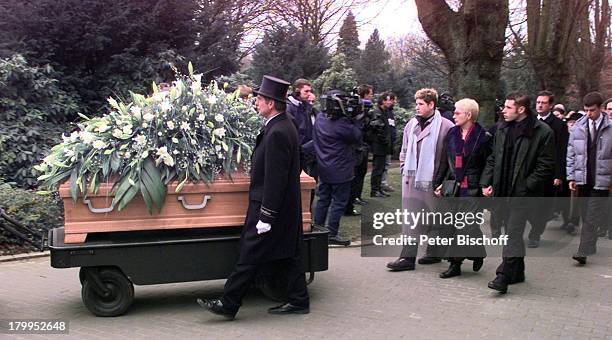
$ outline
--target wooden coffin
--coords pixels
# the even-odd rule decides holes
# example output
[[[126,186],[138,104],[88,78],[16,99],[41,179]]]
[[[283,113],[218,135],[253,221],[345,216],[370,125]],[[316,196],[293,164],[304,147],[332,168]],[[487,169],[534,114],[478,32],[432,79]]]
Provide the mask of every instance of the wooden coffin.
[[[138,195],[120,211],[111,205],[113,197],[110,193],[113,183],[102,183],[97,194],[90,193],[85,201],[81,197],[75,203],[70,196],[68,181],[58,188],[64,205],[65,229],[65,243],[84,243],[88,233],[171,229],[243,226],[248,204],[248,191],[250,180],[247,174],[235,173],[232,180],[220,179],[210,184],[200,183],[187,183],[179,193],[174,192],[178,183],[172,183],[168,185],[165,202],[160,212],[154,207],[152,216],[148,213],[142,196]],[[310,231],[312,217],[309,206],[311,191],[316,185],[314,179],[302,172],[300,179],[303,222],[304,231]]]

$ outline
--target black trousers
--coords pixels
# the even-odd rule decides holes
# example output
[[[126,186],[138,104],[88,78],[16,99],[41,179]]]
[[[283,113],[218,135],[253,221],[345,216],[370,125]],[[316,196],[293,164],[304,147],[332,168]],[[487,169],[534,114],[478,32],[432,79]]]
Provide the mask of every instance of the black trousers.
[[[376,192],[381,190],[382,175],[384,171],[385,167],[386,159],[386,155],[373,155],[373,168],[371,176],[371,192]]]
[[[582,223],[579,248],[578,252],[582,255],[586,256],[596,254],[596,249],[598,236],[597,227],[606,226],[609,222],[608,215],[610,207],[608,198],[609,194],[609,190],[596,190],[591,186],[578,186],[579,206]]]
[[[523,237],[527,220],[533,213],[533,208],[529,206],[529,201],[519,197],[510,199],[506,209],[509,209],[507,216],[506,227],[506,233],[508,236],[508,243],[504,246],[502,254],[502,262],[498,267],[496,271],[497,275],[502,274],[510,281],[518,279],[520,275],[524,275],[525,268],[524,259],[526,251]]]
[[[241,305],[243,299],[256,276],[263,270],[274,275],[282,275],[287,283],[288,302],[294,305],[304,307],[309,307],[309,296],[307,291],[305,278],[300,257],[296,257],[272,261],[260,264],[241,263],[237,263],[225,284],[224,293],[221,299],[223,303],[232,309],[238,310]]]
[[[354,177],[351,183],[351,191],[348,203],[346,208],[346,212],[353,211],[354,207],[353,201],[357,198],[361,198],[364,183],[364,179],[367,173],[368,155],[367,150],[360,153],[356,158],[356,163],[354,169]]]

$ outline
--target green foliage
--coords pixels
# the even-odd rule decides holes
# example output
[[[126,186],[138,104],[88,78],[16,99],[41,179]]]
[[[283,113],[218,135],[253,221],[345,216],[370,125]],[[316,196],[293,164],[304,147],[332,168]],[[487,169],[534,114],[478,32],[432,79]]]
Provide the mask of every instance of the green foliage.
[[[321,45],[316,45],[312,43],[308,35],[293,27],[289,26],[277,26],[265,34],[262,42],[257,45],[254,52],[251,67],[248,72],[252,79],[258,81],[266,74],[272,75],[291,82],[299,78],[313,79],[319,76],[328,66],[329,60],[328,49]]]
[[[359,37],[355,18],[351,11],[349,11],[340,29],[337,44],[337,53],[343,53],[346,57],[348,66],[354,69],[358,67],[361,54]]]
[[[251,79],[249,75],[240,72],[236,72],[229,75],[223,75],[216,78],[216,82],[222,85],[228,91],[232,92],[236,90],[239,85],[246,85],[252,88],[257,86],[253,79]]]
[[[393,156],[397,159],[399,155],[401,149],[403,138],[403,132],[406,125],[408,121],[414,117],[414,113],[412,110],[408,110],[398,105],[396,105],[393,110],[395,118],[395,124],[397,131],[397,137],[394,144],[394,148]]]
[[[354,70],[346,65],[346,58],[342,53],[332,56],[332,63],[331,67],[323,72],[318,78],[313,81],[313,87],[316,93],[323,94],[330,90],[335,89],[341,90],[347,92],[349,92],[357,86],[357,76]]]
[[[0,175],[5,181],[14,183],[18,186],[24,188],[33,188],[37,182],[37,175],[33,167],[60,138],[66,126],[66,117],[74,115],[77,111],[76,101],[73,96],[60,88],[57,80],[53,78],[54,72],[51,67],[30,67],[22,55],[16,55],[7,59],[0,59],[0,121]]]
[[[197,69],[205,71],[204,79],[209,80],[216,76],[237,71],[239,63],[239,48],[240,38],[244,33],[243,22],[232,20],[232,11],[238,11],[234,1],[161,0],[157,1],[141,0],[122,1],[108,0],[45,0],[29,1],[7,0],[0,7],[0,56],[9,56],[15,53],[25,54],[33,65],[51,65],[58,73],[56,78],[65,90],[75,94],[81,111],[89,115],[94,115],[108,108],[106,98],[112,96],[124,98],[129,96],[129,91],[141,92],[149,88],[152,81],[165,82],[177,78],[173,69],[185,69],[187,60],[192,60]]]
[[[34,191],[15,188],[6,183],[0,184],[0,207],[4,210],[7,215],[30,228],[43,233],[50,229],[63,226],[63,210],[60,202],[57,196],[36,194]],[[0,232],[0,244],[21,242],[7,232]],[[26,231],[19,228],[14,228],[21,232],[27,235]],[[0,223],[6,223],[1,217]]]
[[[381,92],[387,90],[390,67],[389,61],[390,59],[390,54],[386,50],[384,41],[381,40],[377,29],[376,28],[367,41],[365,48],[361,55],[360,66],[357,71],[358,73],[359,82],[362,83],[373,85],[375,92]]]

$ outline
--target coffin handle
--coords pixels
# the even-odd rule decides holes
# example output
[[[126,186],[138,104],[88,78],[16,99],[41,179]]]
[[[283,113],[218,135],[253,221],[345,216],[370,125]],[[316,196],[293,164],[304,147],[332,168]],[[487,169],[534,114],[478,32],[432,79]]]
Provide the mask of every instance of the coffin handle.
[[[91,199],[85,199],[84,198],[83,203],[87,205],[90,212],[95,213],[108,213],[114,210],[114,205],[111,203],[110,207],[104,208],[94,208],[90,200]]]
[[[206,207],[207,203],[212,197],[209,195],[204,195],[202,203],[198,204],[188,204],[185,199],[184,196],[178,196],[177,199],[181,202],[183,207],[188,210],[195,210],[202,209]]]

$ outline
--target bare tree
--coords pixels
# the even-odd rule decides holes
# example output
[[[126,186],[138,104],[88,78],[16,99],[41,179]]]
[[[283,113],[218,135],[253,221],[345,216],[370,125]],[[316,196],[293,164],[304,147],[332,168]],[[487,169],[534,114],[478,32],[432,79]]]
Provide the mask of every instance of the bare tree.
[[[271,8],[274,17],[286,22],[290,23],[307,33],[315,44],[323,44],[326,46],[333,44],[333,38],[337,35],[343,20],[350,11],[357,12],[365,6],[371,4],[380,2],[377,0],[301,0],[285,1],[280,0],[276,1],[272,1]],[[358,26],[365,22],[362,21]]]
[[[508,1],[490,0],[462,0],[457,9],[453,10],[444,0],[416,0],[418,16],[423,28],[430,39],[439,46],[447,60],[449,68],[449,81],[451,90],[456,97],[472,97],[480,102],[482,110],[481,121],[488,123],[492,122],[495,110],[495,101],[499,86],[500,69],[504,52],[505,37],[504,33],[508,22]]]
[[[573,69],[575,73],[577,83],[579,98],[583,98],[588,92],[600,90],[601,71],[604,66],[606,56],[610,54],[611,48],[608,38],[610,34],[610,8],[608,0],[593,0],[590,7],[591,11],[584,11],[578,21],[578,28],[575,52],[573,56],[574,65]]]

